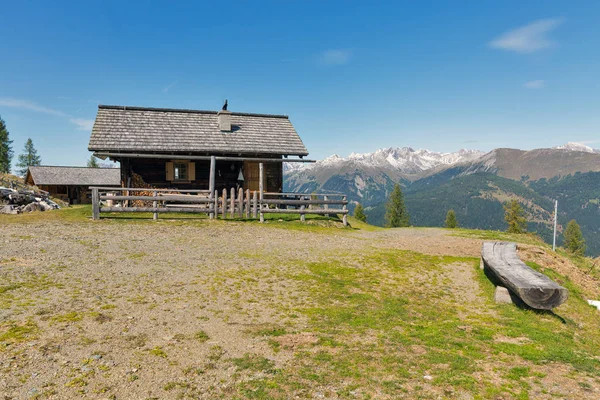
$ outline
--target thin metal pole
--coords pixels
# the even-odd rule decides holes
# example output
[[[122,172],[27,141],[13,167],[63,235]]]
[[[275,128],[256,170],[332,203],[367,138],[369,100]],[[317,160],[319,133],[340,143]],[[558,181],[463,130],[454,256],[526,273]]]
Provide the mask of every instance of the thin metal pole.
[[[557,223],[557,214],[558,202],[559,201],[555,200],[554,223],[553,244],[553,251],[556,251],[556,241]]]

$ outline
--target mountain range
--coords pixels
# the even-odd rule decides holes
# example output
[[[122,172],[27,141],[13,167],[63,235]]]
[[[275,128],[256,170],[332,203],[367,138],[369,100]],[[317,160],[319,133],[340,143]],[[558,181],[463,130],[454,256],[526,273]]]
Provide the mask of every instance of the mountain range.
[[[442,226],[448,209],[454,209],[463,227],[505,230],[502,203],[515,197],[522,203],[528,216],[530,230],[535,231],[547,240],[551,240],[553,200],[559,200],[559,232],[569,219],[577,219],[588,242],[588,255],[600,255],[600,150],[572,142],[561,146],[526,151],[517,149],[501,148],[486,152],[464,149],[451,153],[440,153],[423,149],[415,150],[409,147],[380,149],[371,153],[353,153],[346,157],[334,155],[313,164],[284,164],[284,191],[303,192],[340,192],[348,195],[351,211],[359,201],[365,208],[369,223],[383,225],[387,197],[395,183],[401,183],[412,224],[416,226]]]

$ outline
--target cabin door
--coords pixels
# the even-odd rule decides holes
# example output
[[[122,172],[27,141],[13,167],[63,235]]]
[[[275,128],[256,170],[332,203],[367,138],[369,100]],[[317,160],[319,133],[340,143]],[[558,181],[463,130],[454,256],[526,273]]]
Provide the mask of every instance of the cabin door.
[[[260,174],[259,169],[259,162],[253,162],[245,161],[244,164],[243,175],[244,173],[244,189],[248,189],[251,191],[259,191]],[[263,172],[263,185],[265,191],[266,189],[266,170],[264,167]]]

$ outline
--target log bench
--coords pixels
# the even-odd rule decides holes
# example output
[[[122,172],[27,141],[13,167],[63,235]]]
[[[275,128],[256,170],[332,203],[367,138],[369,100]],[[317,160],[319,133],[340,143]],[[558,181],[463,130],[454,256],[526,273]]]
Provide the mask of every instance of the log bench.
[[[518,297],[531,308],[537,309],[550,310],[560,305],[568,299],[568,290],[541,273],[534,270],[521,261],[517,256],[515,243],[499,242],[484,242],[482,248],[482,259],[485,271],[492,274],[493,278],[497,280],[500,285],[506,287],[510,292]]]

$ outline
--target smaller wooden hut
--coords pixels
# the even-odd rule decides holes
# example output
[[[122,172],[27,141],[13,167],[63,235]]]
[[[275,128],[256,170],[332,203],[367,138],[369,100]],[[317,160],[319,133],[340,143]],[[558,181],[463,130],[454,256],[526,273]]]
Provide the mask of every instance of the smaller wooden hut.
[[[121,180],[121,173],[119,168],[96,168],[61,166],[31,166],[28,170],[25,179],[26,183],[48,192],[53,197],[58,198],[70,204],[87,204],[91,203],[91,193],[88,186],[120,186]]]

